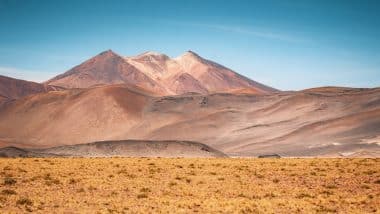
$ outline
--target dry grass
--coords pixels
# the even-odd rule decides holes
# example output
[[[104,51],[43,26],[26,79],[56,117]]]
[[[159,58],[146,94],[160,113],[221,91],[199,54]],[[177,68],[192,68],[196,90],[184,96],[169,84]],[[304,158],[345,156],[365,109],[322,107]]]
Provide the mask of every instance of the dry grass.
[[[322,212],[359,213],[380,212],[380,159],[212,159],[118,158],[64,158],[38,159],[0,159],[0,212],[18,213],[27,211],[32,212],[58,213],[67,212],[81,213],[98,211],[102,213],[115,212],[133,213],[138,212],[180,212],[185,213],[194,212],[253,213],[292,213],[296,212],[311,213]]]

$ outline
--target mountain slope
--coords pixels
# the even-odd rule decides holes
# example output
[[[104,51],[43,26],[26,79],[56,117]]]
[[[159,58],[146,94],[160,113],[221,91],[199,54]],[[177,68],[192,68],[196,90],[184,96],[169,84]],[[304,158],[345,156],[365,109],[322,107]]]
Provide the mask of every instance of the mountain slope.
[[[227,91],[233,89],[248,88],[252,88],[262,93],[275,92],[276,90],[272,88],[266,86],[249,79],[223,66],[209,60],[204,59],[192,51],[189,51],[184,54],[176,58],[175,61],[179,63],[184,72],[192,75],[196,79],[210,92]]]
[[[20,147],[36,146],[43,147],[70,144],[86,143],[100,140],[113,139],[132,127],[140,121],[143,113],[143,109],[150,97],[145,91],[141,91],[134,88],[129,88],[125,85],[109,85],[111,86],[96,87],[88,89],[74,89],[62,91],[57,91],[33,95],[10,102],[0,107],[0,135],[3,141],[8,142],[20,142]],[[15,129],[18,125],[19,129]]]
[[[136,85],[159,95],[172,95],[193,92],[204,94],[215,92],[228,91],[234,89],[251,89],[258,93],[267,93],[276,92],[276,90],[242,76],[233,71],[218,64],[202,58],[198,55],[190,51],[187,52],[181,56],[173,59],[163,54],[153,52],[149,52],[133,57],[122,57],[109,50],[98,55],[77,66],[63,74],[57,76],[47,82],[47,84],[69,88],[86,88],[101,84],[121,84]]]
[[[73,144],[80,144],[98,141],[135,139],[154,140],[194,141],[204,143],[229,155],[246,156],[254,156],[270,153],[277,153],[283,156],[335,156],[353,154],[365,154],[369,156],[380,152],[380,89],[313,89],[305,91],[260,95],[240,93],[235,94],[221,93],[204,95],[190,93],[183,95],[156,97],[146,91],[123,85],[104,86],[82,89],[76,89],[32,95],[8,103],[0,107],[0,140],[10,146],[39,148]]]
[[[43,84],[17,79],[0,75],[0,103],[3,99],[3,101],[7,99],[15,99],[32,94],[50,91],[53,90],[59,90],[62,88],[50,86],[47,86]]]

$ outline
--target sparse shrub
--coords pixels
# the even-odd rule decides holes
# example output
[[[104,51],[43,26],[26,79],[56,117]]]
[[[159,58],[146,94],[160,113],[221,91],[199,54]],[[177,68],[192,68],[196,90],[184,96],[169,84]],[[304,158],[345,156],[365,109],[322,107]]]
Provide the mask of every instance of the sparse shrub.
[[[301,193],[297,195],[296,198],[302,199],[303,198],[313,198],[310,194],[306,193]]]
[[[11,170],[11,167],[9,166],[5,166],[3,169],[4,171],[9,170]]]
[[[128,173],[126,169],[121,169],[123,170],[120,170],[116,173],[121,174],[128,174]]]
[[[30,182],[31,180],[32,182],[42,177],[40,176],[32,176],[34,177],[30,178]]]
[[[128,174],[126,175],[127,177],[132,179],[137,178],[137,176],[133,174]]]
[[[53,185],[53,184],[57,185],[61,183],[58,179],[51,179],[46,181],[45,180],[45,184],[49,186]]]
[[[4,184],[7,185],[13,185],[17,183],[17,182],[14,178],[10,177],[5,177],[4,180]]]
[[[51,173],[48,173],[44,175],[44,179],[47,180],[51,180],[52,178],[50,174]]]
[[[18,168],[18,171],[24,173],[28,172],[27,171],[21,168]]]
[[[7,200],[7,198],[3,196],[0,196],[0,209],[1,207],[1,203],[5,203]]]
[[[330,191],[325,190],[320,193],[322,194],[331,195],[335,194],[334,193]]]
[[[73,178],[72,177],[69,181],[69,184],[73,184],[78,183],[76,182],[78,181]]]
[[[371,175],[375,174],[377,172],[374,170],[367,170],[369,171],[365,171],[364,174]]]
[[[16,205],[23,205],[32,206],[33,204],[33,203],[30,199],[25,197],[22,197],[16,201]]]
[[[141,193],[137,195],[137,198],[140,199],[144,198],[148,198],[148,195],[144,193]]]
[[[320,205],[318,210],[317,211],[324,213],[335,213],[338,211],[334,208],[330,208],[322,205]]]
[[[267,193],[263,196],[267,198],[273,198],[277,196],[275,194],[271,192],[272,193]]]
[[[274,183],[279,183],[279,179],[276,178],[274,179],[273,180]]]
[[[175,182],[169,182],[168,186],[169,184],[169,188],[170,187],[177,185],[177,183]]]
[[[5,189],[0,192],[4,195],[15,195],[16,193],[14,190],[10,189]]]
[[[332,184],[328,184],[328,185],[323,186],[328,189],[336,189],[337,187],[337,186]]]
[[[370,189],[372,188],[368,185],[362,185],[361,188],[366,189]]]
[[[146,192],[144,193],[149,192],[152,190],[148,189],[150,188],[144,187],[140,189],[140,192]]]
[[[190,175],[195,176],[196,175],[195,171],[191,171],[187,174]]]
[[[92,186],[92,185],[88,187],[89,192],[90,191],[97,190],[97,188]]]
[[[260,179],[264,178],[264,176],[260,174],[256,174],[256,177]]]

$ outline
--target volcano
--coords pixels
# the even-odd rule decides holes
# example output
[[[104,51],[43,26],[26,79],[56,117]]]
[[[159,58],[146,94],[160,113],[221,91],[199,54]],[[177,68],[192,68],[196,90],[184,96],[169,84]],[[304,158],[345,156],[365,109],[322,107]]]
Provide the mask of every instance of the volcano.
[[[253,93],[264,94],[278,91],[277,90],[249,79],[223,66],[209,60],[203,58],[192,51],[188,51],[180,56],[175,58],[171,58],[166,55],[154,52],[148,52],[132,57],[123,57],[110,50],[103,52],[79,65],[62,74],[57,76],[46,82],[47,85],[69,88],[86,88],[100,85],[119,84],[124,84],[139,87],[143,89],[159,95],[176,95],[194,92],[202,94],[247,89]]]

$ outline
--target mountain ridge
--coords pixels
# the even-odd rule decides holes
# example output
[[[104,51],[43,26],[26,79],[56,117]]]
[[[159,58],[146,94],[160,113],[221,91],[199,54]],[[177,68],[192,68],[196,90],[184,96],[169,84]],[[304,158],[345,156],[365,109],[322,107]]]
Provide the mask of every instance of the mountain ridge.
[[[51,91],[61,90],[64,88],[60,87],[52,86],[35,82],[31,81],[23,80],[10,77],[6,76],[0,75],[0,102],[2,101],[16,99],[33,94],[37,93],[41,93]]]

